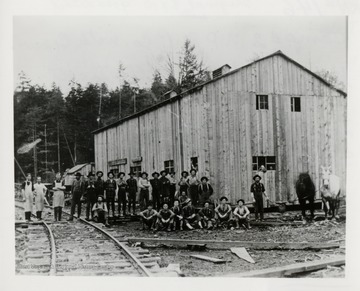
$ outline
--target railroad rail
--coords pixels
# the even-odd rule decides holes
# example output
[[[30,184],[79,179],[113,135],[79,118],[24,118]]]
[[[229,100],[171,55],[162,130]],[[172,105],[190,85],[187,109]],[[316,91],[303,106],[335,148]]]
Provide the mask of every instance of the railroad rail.
[[[47,269],[49,275],[116,275],[139,276],[149,277],[154,275],[148,269],[146,265],[153,267],[154,265],[146,250],[141,250],[129,248],[123,243],[117,240],[110,232],[103,229],[95,224],[79,218],[79,223],[70,223],[66,222],[48,223],[43,221],[27,223],[29,232],[36,231],[37,235],[41,234],[41,225],[48,231],[48,244],[51,250],[51,261]],[[21,201],[16,200],[15,205],[18,208],[23,209]],[[40,247],[30,246],[30,249],[35,250]],[[18,227],[26,222],[17,222]],[[66,211],[62,211],[66,215],[71,215]],[[46,273],[43,268],[41,273]],[[52,209],[51,205],[46,208]],[[37,273],[32,270],[30,273]],[[34,243],[29,240],[28,243]],[[49,250],[44,252],[48,254]],[[32,234],[31,237],[36,237]],[[42,255],[36,254],[40,257]]]

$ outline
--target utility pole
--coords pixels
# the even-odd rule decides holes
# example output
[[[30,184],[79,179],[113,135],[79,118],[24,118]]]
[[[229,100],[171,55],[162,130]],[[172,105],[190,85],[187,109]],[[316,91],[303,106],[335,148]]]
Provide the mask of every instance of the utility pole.
[[[121,105],[121,82],[123,74],[123,72],[125,69],[125,68],[121,62],[120,62],[118,70],[119,78],[119,119],[121,119],[121,108],[122,110]]]
[[[45,139],[45,170],[46,172],[48,168],[47,167],[47,136],[46,127],[46,123],[45,125],[44,135]]]
[[[33,152],[34,166],[34,174],[36,180],[37,174],[37,147],[35,144]],[[33,135],[33,142],[35,142],[36,130],[36,123],[34,124]]]
[[[57,117],[57,136],[58,152],[58,172],[62,171],[61,170],[60,157],[60,144],[59,129],[59,120]]]

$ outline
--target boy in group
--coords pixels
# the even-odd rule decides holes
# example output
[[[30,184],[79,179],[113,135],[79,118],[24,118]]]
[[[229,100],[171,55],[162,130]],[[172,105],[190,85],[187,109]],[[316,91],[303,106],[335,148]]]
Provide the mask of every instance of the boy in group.
[[[179,199],[179,203],[181,208],[185,207],[187,204],[188,197],[186,193],[186,191],[182,191],[180,196]]]
[[[210,204],[207,200],[204,204],[204,207],[198,212],[199,220],[198,225],[199,223],[200,228],[212,229],[215,222],[215,214],[213,209],[211,207],[210,209]]]
[[[47,189],[43,183],[41,183],[41,177],[37,177],[37,182],[34,186],[35,194],[35,202],[37,219],[40,220],[42,220],[42,212],[44,208],[44,203],[50,204],[47,201],[47,200],[45,196],[47,191]]]
[[[85,194],[87,199],[86,204],[86,218],[84,218],[88,221],[91,219],[93,219],[92,210],[92,209],[94,205],[97,201],[97,192],[95,184],[95,176],[91,171],[88,175],[88,181],[85,182]]]
[[[127,191],[129,195],[128,197],[129,199],[128,208],[128,212],[131,213],[131,206],[132,208],[132,215],[135,215],[136,203],[136,194],[138,189],[137,184],[138,183],[136,179],[134,177],[134,173],[132,172],[129,173],[130,178],[126,180],[127,186]]]
[[[126,216],[126,202],[127,204],[126,198],[126,194],[127,184],[124,178],[125,177],[125,173],[124,172],[120,172],[118,175],[119,178],[117,182],[118,186],[118,213],[120,217],[121,215],[121,207],[123,216]]]
[[[215,215],[216,225],[217,227],[220,226],[227,228],[231,227],[231,225],[233,221],[232,210],[231,206],[227,204],[228,200],[228,198],[224,196],[220,198],[220,203],[215,209]]]
[[[262,221],[264,217],[263,194],[265,196],[268,201],[268,197],[265,191],[265,187],[261,182],[260,184],[261,176],[257,174],[252,178],[255,182],[251,185],[251,189],[250,190],[255,210],[255,220],[258,220],[258,215],[260,211],[260,220]]]
[[[105,183],[105,198],[107,206],[108,212],[108,216],[111,217],[115,216],[115,197],[116,193],[117,185],[116,181],[115,181],[113,172],[109,171],[111,172],[108,172],[108,179]],[[110,209],[111,207],[112,214],[110,214]]]
[[[138,185],[140,190],[139,199],[140,209],[143,210],[147,207],[149,199],[149,191],[150,183],[148,179],[148,175],[146,172],[142,172],[138,182]]]
[[[193,230],[195,225],[196,225],[197,219],[197,217],[195,213],[195,209],[192,203],[191,199],[188,198],[186,201],[186,205],[182,210],[182,215],[184,222],[185,225],[188,229]]]
[[[139,213],[140,216],[142,221],[142,226],[143,230],[146,230],[146,226],[148,230],[154,230],[156,229],[155,226],[157,218],[157,211],[154,210],[153,207],[152,201],[148,201],[147,207],[148,208]]]
[[[25,213],[25,217],[26,221],[32,221],[31,218],[31,216],[33,208],[33,197],[34,187],[32,182],[31,179],[32,178],[30,173],[29,172],[26,176],[26,180],[22,185],[22,195],[25,207],[24,206]]]
[[[183,223],[182,210],[180,206],[178,198],[174,200],[174,205],[172,208],[172,212],[174,213],[173,226],[173,230],[175,230],[178,228],[181,230],[183,230]]]
[[[108,227],[110,226],[108,222],[108,211],[106,203],[103,202],[103,196],[98,196],[97,201],[93,206],[92,210],[93,212],[94,221],[97,222],[102,222],[104,223],[106,227]]]
[[[245,227],[245,229],[249,229],[251,228],[249,224],[249,216],[250,212],[248,209],[244,204],[245,204],[245,201],[243,199],[239,199],[237,202],[238,206],[235,209],[233,213],[236,221],[236,227],[237,229],[241,226]]]
[[[169,233],[171,230],[171,228],[173,224],[173,219],[174,215],[173,211],[168,208],[168,203],[164,202],[163,205],[162,209],[158,212],[157,226],[157,230],[167,230]]]

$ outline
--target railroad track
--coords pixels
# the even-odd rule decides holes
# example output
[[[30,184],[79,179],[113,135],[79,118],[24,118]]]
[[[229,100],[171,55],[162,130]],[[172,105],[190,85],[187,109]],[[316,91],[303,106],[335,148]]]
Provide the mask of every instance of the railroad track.
[[[157,262],[160,258],[151,256],[148,251],[140,248],[132,248],[119,241],[111,234],[111,230],[107,231],[100,226],[80,218],[71,223],[66,221],[57,223],[42,221],[29,223],[17,221],[16,224],[17,255],[16,262],[16,273],[23,274],[64,275],[105,275],[144,276],[148,277],[154,275],[150,270],[157,273],[160,268]],[[17,209],[16,216],[18,216],[19,209],[23,209],[22,202],[16,200],[15,205]],[[66,216],[70,214],[63,211]]]

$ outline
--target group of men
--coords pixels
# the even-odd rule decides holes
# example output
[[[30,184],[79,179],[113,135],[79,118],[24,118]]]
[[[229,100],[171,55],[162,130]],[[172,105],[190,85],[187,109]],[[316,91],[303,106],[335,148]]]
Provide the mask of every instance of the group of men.
[[[179,183],[175,178],[175,172],[168,173],[164,170],[159,173],[155,171],[152,175],[153,179],[149,180],[147,172],[142,172],[138,180],[133,172],[129,172],[129,178],[125,181],[125,172],[119,172],[117,180],[111,170],[107,175],[107,180],[103,180],[103,171],[96,172],[96,178],[93,173],[89,173],[87,182],[83,180],[80,173],[76,173],[71,188],[71,214],[68,220],[72,222],[77,207],[77,216],[80,217],[82,202],[86,196],[86,220],[102,221],[108,226],[108,217],[115,217],[115,201],[117,196],[118,206],[118,216],[130,214],[135,215],[136,207],[136,195],[139,190],[140,215],[144,226],[154,230],[164,229],[168,230],[202,228],[243,226],[249,229],[249,211],[242,199],[238,200],[234,212],[228,202],[228,197],[221,197],[220,204],[214,208],[212,199],[213,189],[207,177],[202,177],[199,181],[195,168],[189,172],[183,170]],[[44,206],[46,188],[41,182],[41,178],[37,177],[37,183],[32,185],[30,173],[22,186],[24,198],[26,202],[25,217],[29,221],[32,209],[33,193],[36,197],[37,216],[39,220]],[[250,191],[255,209],[255,218],[258,219],[258,213],[262,221],[264,212],[263,203],[263,195],[267,198],[264,186],[259,175],[255,175]],[[61,174],[57,172],[53,187],[53,204],[55,221],[60,221],[64,202],[64,182],[61,178]],[[150,201],[150,189],[152,199]]]

